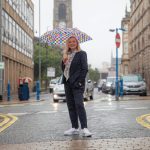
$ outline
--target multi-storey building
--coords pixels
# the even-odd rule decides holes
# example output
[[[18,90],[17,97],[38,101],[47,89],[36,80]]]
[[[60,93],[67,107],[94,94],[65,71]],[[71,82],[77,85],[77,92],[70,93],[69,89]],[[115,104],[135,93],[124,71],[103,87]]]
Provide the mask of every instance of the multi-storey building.
[[[72,0],[54,0],[54,6],[53,15],[54,15],[53,19],[54,17],[53,22],[53,28],[61,27],[62,28],[66,27],[68,28],[72,28]]]
[[[127,8],[126,6],[125,16],[122,20],[121,25],[123,29],[125,29],[124,33],[123,31],[122,34],[122,57],[121,62],[122,74],[125,75],[129,73],[129,45],[128,47],[129,41],[129,32],[128,28],[129,30],[130,20],[130,14],[127,10]]]
[[[20,77],[31,77],[33,80],[33,48],[34,26],[34,6],[32,2],[32,0],[1,0],[2,7],[1,8],[2,30],[2,43],[1,47],[2,59],[5,65],[5,67],[3,71],[3,93],[5,94],[7,89],[7,85],[9,81],[10,82],[11,88],[11,92],[13,93],[17,93],[18,89],[18,81]]]
[[[130,0],[131,4],[130,24],[130,40],[129,38],[130,44],[130,51],[129,55],[130,59],[130,65],[131,73],[140,73],[145,79],[147,83],[148,87],[149,90],[150,88],[150,47],[150,0]]]

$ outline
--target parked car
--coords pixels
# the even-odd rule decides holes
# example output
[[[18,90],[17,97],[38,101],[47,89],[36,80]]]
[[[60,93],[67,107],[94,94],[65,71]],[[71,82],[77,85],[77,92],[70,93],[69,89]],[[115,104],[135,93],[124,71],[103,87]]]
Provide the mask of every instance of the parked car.
[[[146,84],[141,75],[137,74],[129,74],[131,75],[127,75],[123,76],[123,93],[126,94],[133,94],[137,95],[146,96],[147,94],[147,89]]]
[[[106,81],[103,85],[102,90],[103,93],[109,93],[110,92],[112,83],[115,81],[115,77],[107,77]]]
[[[53,93],[53,89],[57,82],[58,82],[58,78],[50,80],[49,85],[49,92],[52,93]]]
[[[111,95],[115,95],[116,87],[116,78],[112,83],[110,89],[110,93]],[[118,80],[118,93],[120,96],[120,84],[121,86],[120,81],[120,77]]]
[[[90,100],[88,99],[93,100],[94,90],[94,85],[91,80],[86,80],[85,85],[84,98],[84,100]]]
[[[122,77],[123,81],[123,94],[126,95],[139,95],[143,96],[141,95],[145,96],[147,95],[146,84],[144,80],[143,80],[141,75],[137,74],[139,75],[135,74],[128,74],[130,75],[126,75]],[[115,93],[116,86],[114,81],[111,86],[110,94],[111,93],[113,96]],[[119,95],[120,93],[120,87],[119,89]],[[120,81],[119,83],[119,88],[120,86]]]
[[[66,101],[65,91],[64,88],[64,84],[62,82],[62,75],[58,80],[56,84],[55,85],[54,89],[53,90],[53,102],[58,102],[60,100]]]
[[[55,86],[53,90],[53,102],[58,102],[60,100],[66,101],[65,91],[64,88],[64,84],[62,82],[62,76],[61,76]],[[89,100],[89,99],[93,100],[93,96],[94,88],[93,84],[91,80],[87,80],[85,85],[84,100]]]
[[[101,79],[99,82],[97,88],[98,86],[98,91],[102,90],[103,85],[106,83],[106,79]]]

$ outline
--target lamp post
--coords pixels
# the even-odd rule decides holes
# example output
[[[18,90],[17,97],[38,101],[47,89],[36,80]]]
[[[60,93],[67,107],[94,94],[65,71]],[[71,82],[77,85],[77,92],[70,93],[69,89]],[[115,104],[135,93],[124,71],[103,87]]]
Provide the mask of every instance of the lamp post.
[[[36,96],[38,101],[39,99],[40,101],[40,97],[41,85],[41,55],[40,42],[40,29],[41,31],[40,22],[40,0],[39,1],[39,81],[37,81],[36,86],[37,96]]]
[[[120,100],[119,99],[119,88],[118,75],[118,49],[120,46],[120,36],[118,32],[118,30],[125,31],[125,29],[121,28],[117,28],[115,29],[111,29],[108,31],[112,32],[116,31],[115,41],[116,39],[115,43],[116,41],[116,78],[115,85],[116,85],[115,88],[116,86],[115,95],[116,101]]]
[[[3,0],[0,0],[0,63],[2,63],[2,6]],[[3,73],[2,75],[3,71],[1,67],[0,70],[0,102],[3,98]]]

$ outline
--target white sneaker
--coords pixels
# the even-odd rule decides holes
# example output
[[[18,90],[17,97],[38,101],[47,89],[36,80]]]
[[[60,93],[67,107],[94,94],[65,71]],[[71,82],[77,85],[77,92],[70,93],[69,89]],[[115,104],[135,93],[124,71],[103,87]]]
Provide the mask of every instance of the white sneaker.
[[[85,129],[82,129],[82,136],[85,137],[91,137],[92,135],[92,134],[87,128],[83,128]]]
[[[65,137],[66,136],[71,135],[78,135],[79,133],[79,129],[72,128],[64,132]]]

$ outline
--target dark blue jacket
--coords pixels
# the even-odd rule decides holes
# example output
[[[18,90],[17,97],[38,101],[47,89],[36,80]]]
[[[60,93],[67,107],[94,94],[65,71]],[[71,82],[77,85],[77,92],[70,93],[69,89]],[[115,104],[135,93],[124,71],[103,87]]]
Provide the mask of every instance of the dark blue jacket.
[[[86,75],[88,71],[87,55],[85,51],[81,50],[82,51],[77,52],[74,57],[71,63],[70,67],[69,78],[68,80],[70,84],[74,87],[78,87],[83,86],[85,85],[85,81]],[[62,70],[64,73],[65,65],[62,60]],[[66,79],[64,75],[63,76],[63,81],[64,85],[66,83]]]

